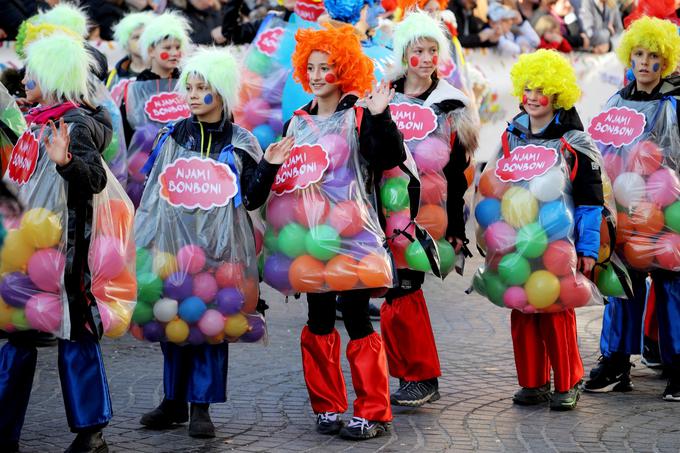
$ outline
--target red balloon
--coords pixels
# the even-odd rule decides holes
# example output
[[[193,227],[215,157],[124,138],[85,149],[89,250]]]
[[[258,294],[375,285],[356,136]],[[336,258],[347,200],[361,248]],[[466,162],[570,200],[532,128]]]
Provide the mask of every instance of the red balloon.
[[[657,249],[657,247],[653,239],[646,236],[636,235],[632,235],[624,245],[624,256],[629,265],[635,269],[644,270],[649,269],[653,262]]]
[[[656,144],[650,141],[645,140],[636,144],[631,151],[626,166],[627,170],[642,175],[649,175],[655,171],[658,170],[663,160],[663,152]]]
[[[566,308],[574,308],[581,307],[587,304],[591,298],[592,294],[591,285],[590,281],[581,273],[577,272],[578,273],[566,275],[560,279],[560,303]]]
[[[656,260],[663,269],[676,271],[680,269],[680,235],[675,233],[666,233],[659,238],[657,242],[658,252],[657,250]]]
[[[296,222],[308,228],[325,223],[330,211],[330,205],[328,200],[324,195],[317,191],[313,190],[306,190],[298,198],[294,208],[294,215]]]
[[[575,247],[569,242],[565,240],[559,240],[549,244],[543,256],[543,262],[547,270],[558,276],[564,276],[574,271],[577,265],[577,257]]]
[[[344,237],[352,237],[360,233],[363,228],[363,223],[361,215],[361,209],[355,201],[349,200],[338,203],[330,211],[329,221],[330,225]]]
[[[438,173],[430,173],[421,176],[421,202],[429,204],[439,204],[443,201],[447,191],[447,183],[445,178]]]
[[[496,198],[500,200],[505,192],[510,188],[510,184],[504,183],[497,178],[493,169],[487,169],[481,175],[478,188],[482,196]]]
[[[243,281],[244,275],[244,266],[240,263],[222,263],[217,269],[215,273],[215,278],[220,288],[231,287],[235,288]]]

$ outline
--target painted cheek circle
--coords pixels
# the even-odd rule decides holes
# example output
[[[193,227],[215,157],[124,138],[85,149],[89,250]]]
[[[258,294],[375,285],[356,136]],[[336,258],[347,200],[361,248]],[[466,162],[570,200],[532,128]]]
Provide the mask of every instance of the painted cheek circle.
[[[168,60],[169,58],[169,53],[167,52],[161,52],[160,54],[160,58],[163,60]]]
[[[203,100],[206,105],[209,105],[213,103],[213,98],[212,94],[207,94],[204,96],[204,100]]]
[[[546,96],[541,96],[539,102],[541,106],[547,106],[549,102],[549,98]]]
[[[436,55],[435,54],[432,58],[432,62],[435,67],[438,63],[438,56]]]
[[[332,84],[336,82],[337,81],[337,77],[332,73],[327,73],[324,78],[327,83]]]
[[[634,69],[635,69],[636,65],[634,60],[631,60],[631,68]]]
[[[653,72],[658,72],[660,68],[660,64],[659,63],[655,63],[652,67]]]
[[[409,62],[412,67],[417,67],[419,63],[419,58],[416,56],[411,56]]]
[[[33,80],[28,80],[26,84],[26,88],[30,90],[32,90],[36,88],[36,82]]]
[[[525,93],[522,97],[522,104],[527,104],[528,100],[528,98],[526,94]]]

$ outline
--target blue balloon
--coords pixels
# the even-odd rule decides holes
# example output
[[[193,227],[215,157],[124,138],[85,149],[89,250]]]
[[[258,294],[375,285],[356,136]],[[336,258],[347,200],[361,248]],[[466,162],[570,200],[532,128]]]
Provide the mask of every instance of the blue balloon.
[[[294,112],[305,105],[313,99],[313,95],[304,91],[301,84],[299,84],[293,80],[292,72],[288,77],[284,86],[282,98],[282,118],[286,121],[293,116]]]
[[[257,139],[261,147],[264,151],[272,142],[274,142],[277,136],[273,129],[267,124],[262,124],[253,128],[252,133]]]
[[[206,305],[200,297],[193,296],[186,299],[180,304],[178,312],[180,318],[189,323],[193,323],[198,322],[206,310]]]
[[[493,223],[498,222],[501,218],[501,205],[500,201],[494,198],[485,198],[476,205],[475,210],[475,217],[478,223],[482,228],[486,228]]]
[[[570,236],[573,230],[574,223],[572,211],[562,201],[557,200],[545,204],[540,208],[539,215],[539,222],[547,234],[550,241],[554,241],[560,239]]]
[[[374,65],[374,73],[376,80],[381,81],[385,73],[392,63],[392,53],[390,49],[371,41],[362,41],[362,49],[365,55],[371,59]]]

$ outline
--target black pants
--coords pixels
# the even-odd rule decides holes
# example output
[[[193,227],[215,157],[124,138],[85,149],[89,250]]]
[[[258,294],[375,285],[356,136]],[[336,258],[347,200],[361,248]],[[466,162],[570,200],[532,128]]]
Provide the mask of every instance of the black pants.
[[[308,320],[307,324],[311,332],[317,335],[326,335],[331,333],[334,329],[336,317],[336,298],[339,298],[342,304],[343,321],[349,335],[352,340],[363,338],[374,332],[370,319],[368,310],[370,295],[370,290],[354,290],[342,292],[314,293],[307,293],[308,309]]]

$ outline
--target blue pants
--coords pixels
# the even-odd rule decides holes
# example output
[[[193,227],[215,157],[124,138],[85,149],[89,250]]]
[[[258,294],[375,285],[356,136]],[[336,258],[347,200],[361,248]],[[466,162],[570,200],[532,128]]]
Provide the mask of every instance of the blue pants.
[[[103,428],[112,418],[112,410],[108,386],[99,344],[96,340],[89,340],[76,341],[58,340],[58,366],[67,420],[72,432]],[[28,406],[37,359],[37,348],[29,342],[15,342],[10,341],[0,349],[0,442],[18,442]]]
[[[600,342],[601,354],[605,357],[610,357],[614,353],[630,355],[641,353],[641,344],[644,320],[644,312],[647,294],[646,274],[629,269],[634,297],[630,300],[612,297],[608,297],[608,303],[605,307]]]
[[[166,399],[175,401],[197,403],[218,403],[226,401],[226,393],[228,362],[228,343],[213,345],[208,344],[179,346],[168,342],[162,342],[161,346],[164,356],[164,390]]]
[[[659,272],[652,274],[653,282],[656,295],[656,309],[659,328],[659,343],[661,352],[662,362],[669,365],[680,366],[680,273]]]

